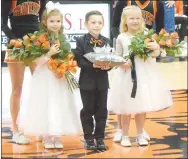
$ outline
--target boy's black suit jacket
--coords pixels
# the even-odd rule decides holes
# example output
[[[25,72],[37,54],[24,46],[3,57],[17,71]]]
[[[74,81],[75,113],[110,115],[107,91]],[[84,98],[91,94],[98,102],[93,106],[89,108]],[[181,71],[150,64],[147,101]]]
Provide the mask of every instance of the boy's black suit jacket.
[[[88,33],[80,37],[76,40],[76,49],[71,50],[75,53],[75,59],[77,60],[78,64],[78,65],[81,69],[79,81],[80,89],[89,90],[94,90],[96,89],[101,90],[105,90],[109,88],[109,85],[108,74],[106,70],[102,70],[98,68],[93,68],[93,63],[92,63],[86,59],[83,55],[90,52],[94,52],[93,47],[93,46],[90,42],[92,36]],[[109,39],[101,35],[100,35],[99,39],[102,40],[102,44],[101,47],[108,44],[111,45],[111,43]]]

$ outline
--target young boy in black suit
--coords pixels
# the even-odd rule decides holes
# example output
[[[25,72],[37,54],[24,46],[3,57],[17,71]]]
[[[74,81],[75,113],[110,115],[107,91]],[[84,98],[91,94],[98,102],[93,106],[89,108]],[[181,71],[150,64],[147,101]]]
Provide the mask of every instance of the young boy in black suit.
[[[98,11],[91,11],[86,14],[85,19],[85,26],[88,30],[88,33],[77,39],[76,44],[76,48],[74,51],[76,59],[81,70],[79,81],[81,98],[82,99],[83,107],[80,113],[80,116],[84,133],[85,144],[85,148],[94,150],[97,149],[102,150],[106,150],[106,147],[104,143],[104,135],[107,117],[107,97],[109,85],[108,75],[107,71],[110,70],[110,66],[102,66],[96,65],[87,60],[83,55],[90,52],[94,52],[93,48],[95,44],[98,47],[102,47],[108,44],[110,44],[110,40],[100,34],[104,24],[104,19],[102,14]],[[95,120],[96,125],[94,130],[93,116]],[[94,139],[96,139],[96,145],[94,140]]]

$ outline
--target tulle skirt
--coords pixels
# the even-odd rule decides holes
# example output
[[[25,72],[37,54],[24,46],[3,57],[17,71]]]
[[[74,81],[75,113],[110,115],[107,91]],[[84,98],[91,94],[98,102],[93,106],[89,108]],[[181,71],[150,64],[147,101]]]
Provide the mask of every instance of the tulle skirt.
[[[133,83],[131,77],[131,69],[130,69],[125,72],[122,68],[118,68],[114,71],[113,80],[110,91],[109,90],[108,105],[108,109],[113,112],[117,114],[133,114],[144,113],[154,111],[159,111],[167,108],[173,104],[170,90],[169,90],[165,81],[160,74],[157,68],[156,61],[156,59],[150,58],[148,58],[145,62],[139,58],[135,57],[135,63],[137,78],[137,88],[136,97],[134,98],[131,97],[132,87],[133,89]]]
[[[82,129],[80,120],[79,116],[79,112],[81,108],[81,99],[77,97],[80,97],[78,89],[73,94],[68,87],[68,84],[65,78],[58,79],[54,76],[53,72],[48,69],[47,65],[42,65],[44,66],[37,67],[32,77],[31,81],[31,85],[28,96],[27,100],[23,103],[25,107],[23,114],[20,119],[20,127],[23,127],[24,134],[29,135],[69,135],[78,134],[82,133]]]

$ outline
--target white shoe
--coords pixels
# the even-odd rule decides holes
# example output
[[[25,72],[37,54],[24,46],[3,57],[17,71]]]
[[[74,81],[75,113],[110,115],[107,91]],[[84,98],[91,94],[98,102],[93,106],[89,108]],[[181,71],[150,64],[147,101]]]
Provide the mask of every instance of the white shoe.
[[[121,145],[126,147],[130,147],[131,145],[131,143],[128,136],[123,136],[121,141]]]
[[[120,142],[122,138],[123,134],[121,129],[118,129],[116,133],[115,134],[113,141],[116,142]]]
[[[13,133],[12,141],[16,143],[17,144],[21,144],[25,145],[30,143],[30,139],[27,137],[21,132],[15,132],[17,133]]]
[[[149,144],[147,140],[146,139],[143,134],[139,134],[138,136],[137,134],[136,141],[140,146],[147,146]]]
[[[43,144],[45,149],[51,149],[55,148],[54,145],[53,141],[51,140],[43,140]]]
[[[43,139],[42,136],[36,136],[36,141],[38,142],[42,142]]]
[[[150,138],[148,134],[144,129],[142,133],[142,134],[147,141],[150,141]]]
[[[55,142],[54,140],[54,148],[61,149],[63,148],[63,145],[61,141],[60,140],[56,140]]]

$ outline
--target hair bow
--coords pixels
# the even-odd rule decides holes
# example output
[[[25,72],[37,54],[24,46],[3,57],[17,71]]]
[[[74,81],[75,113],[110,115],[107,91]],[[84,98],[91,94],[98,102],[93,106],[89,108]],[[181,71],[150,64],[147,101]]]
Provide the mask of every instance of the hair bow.
[[[54,3],[51,1],[50,1],[46,4],[47,14],[49,14],[52,10],[56,9],[60,10],[60,3],[58,3],[60,2]]]

